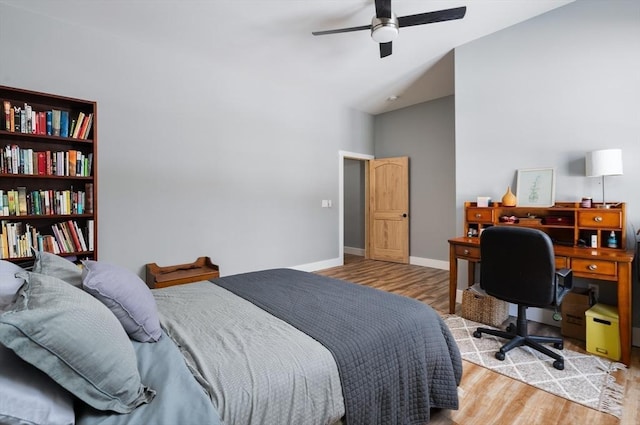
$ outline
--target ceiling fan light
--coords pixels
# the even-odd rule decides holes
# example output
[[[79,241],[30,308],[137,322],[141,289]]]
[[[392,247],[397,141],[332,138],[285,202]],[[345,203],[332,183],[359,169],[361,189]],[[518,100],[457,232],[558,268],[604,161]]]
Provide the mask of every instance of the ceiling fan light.
[[[374,17],[372,21],[371,30],[371,36],[373,40],[379,43],[385,43],[393,41],[397,37],[399,32],[397,19],[395,15],[391,18],[380,18]]]

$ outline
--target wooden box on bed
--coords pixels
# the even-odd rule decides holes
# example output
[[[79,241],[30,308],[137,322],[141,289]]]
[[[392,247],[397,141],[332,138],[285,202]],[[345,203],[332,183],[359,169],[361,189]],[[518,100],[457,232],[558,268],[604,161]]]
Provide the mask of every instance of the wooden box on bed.
[[[146,283],[151,289],[160,288],[187,283],[201,281],[219,277],[219,267],[211,262],[210,257],[199,257],[195,262],[177,265],[161,267],[154,263],[150,263],[146,265]]]

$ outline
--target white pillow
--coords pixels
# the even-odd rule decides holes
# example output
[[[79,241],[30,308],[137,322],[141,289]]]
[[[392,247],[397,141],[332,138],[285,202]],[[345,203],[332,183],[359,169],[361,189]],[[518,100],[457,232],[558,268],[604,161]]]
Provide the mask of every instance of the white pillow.
[[[24,270],[17,265],[11,262],[3,260],[0,260],[0,311],[6,306],[12,303],[19,289],[24,283],[24,279],[15,277],[15,274]]]
[[[74,421],[73,399],[70,393],[65,390],[44,373],[20,358],[10,349],[0,345],[0,424],[26,424],[73,425]]]

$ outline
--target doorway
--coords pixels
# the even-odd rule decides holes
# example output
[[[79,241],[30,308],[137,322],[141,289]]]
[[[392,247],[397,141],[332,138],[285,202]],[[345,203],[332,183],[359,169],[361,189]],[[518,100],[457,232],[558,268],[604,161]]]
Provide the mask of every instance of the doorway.
[[[362,255],[366,258],[409,264],[409,191],[408,187],[409,171],[409,157],[384,158],[376,159],[369,155],[356,154],[340,151],[340,169],[339,207],[339,262],[344,265],[345,245],[353,253]]]
[[[348,167],[353,168],[361,168],[365,171],[368,167],[368,162],[376,157],[372,155],[343,151],[339,151],[339,188],[338,201],[339,209],[338,213],[339,217],[339,233],[338,237],[339,249],[339,261],[342,266],[344,264],[345,244],[345,164],[348,160]],[[361,183],[350,181],[346,183],[349,184],[348,193],[352,196],[358,196],[358,201],[361,199],[364,206],[365,203],[366,185],[364,179]],[[362,215],[356,211],[357,216],[352,218],[357,222],[359,219],[362,223],[362,232],[366,227],[366,212],[362,209]],[[366,251],[366,239],[363,234],[363,251]],[[352,176],[354,170],[349,170],[348,176]],[[350,215],[355,213],[350,210]],[[357,193],[360,189],[361,193]],[[354,231],[354,238],[356,233]]]

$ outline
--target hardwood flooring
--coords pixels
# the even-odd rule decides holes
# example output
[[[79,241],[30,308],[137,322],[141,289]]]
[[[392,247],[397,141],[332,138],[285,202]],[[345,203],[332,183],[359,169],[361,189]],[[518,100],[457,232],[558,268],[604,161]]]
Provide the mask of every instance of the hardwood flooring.
[[[526,384],[465,361],[463,375],[460,387],[460,409],[455,411],[443,410],[434,412],[430,423],[434,425],[605,425],[635,425],[640,423],[640,348],[634,347],[632,351],[632,363],[628,372],[622,420],[540,390]],[[427,303],[442,314],[448,313],[448,271],[418,266],[366,260],[362,257],[346,254],[343,266],[323,270],[316,273],[365,285],[411,297]],[[531,322],[530,331],[540,334],[558,334],[557,328]],[[584,342],[565,338],[565,347],[584,352]],[[455,309],[459,313],[460,307],[459,303]]]

